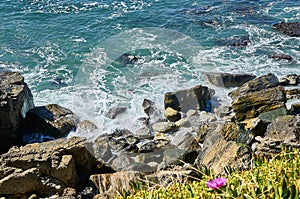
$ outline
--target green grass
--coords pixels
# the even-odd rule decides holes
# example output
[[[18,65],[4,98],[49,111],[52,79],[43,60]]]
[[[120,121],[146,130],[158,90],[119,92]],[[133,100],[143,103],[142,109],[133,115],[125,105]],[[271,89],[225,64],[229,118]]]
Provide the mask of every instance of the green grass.
[[[227,176],[222,176],[228,179],[224,187],[213,190],[206,187],[207,181],[221,176],[215,176],[213,172],[208,170],[198,171],[200,179],[192,181],[174,182],[167,187],[143,185],[139,182],[132,183],[134,193],[124,192],[120,198],[121,199],[161,199],[166,198],[183,199],[188,198],[192,199],[207,198],[238,198],[255,199],[259,198],[264,199],[270,198],[275,199],[298,199],[300,192],[300,158],[299,149],[295,149],[288,152],[285,150],[280,154],[270,159],[255,159],[253,165],[252,169],[244,171],[234,171],[227,168]]]

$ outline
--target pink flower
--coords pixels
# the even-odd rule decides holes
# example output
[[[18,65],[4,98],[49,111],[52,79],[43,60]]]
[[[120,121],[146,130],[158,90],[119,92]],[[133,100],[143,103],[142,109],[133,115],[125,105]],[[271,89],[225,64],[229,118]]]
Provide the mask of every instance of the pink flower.
[[[216,179],[208,181],[206,185],[207,187],[213,189],[217,189],[224,186],[227,180],[227,178],[216,178]]]

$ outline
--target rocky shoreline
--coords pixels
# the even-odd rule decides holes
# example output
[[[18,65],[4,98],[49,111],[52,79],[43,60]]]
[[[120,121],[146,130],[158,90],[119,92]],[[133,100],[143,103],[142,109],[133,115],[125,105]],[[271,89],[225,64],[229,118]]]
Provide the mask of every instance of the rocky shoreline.
[[[215,91],[207,86],[197,85],[192,88],[165,93],[164,98],[165,109],[163,114],[159,114],[155,103],[147,99],[141,102],[146,116],[137,120],[137,127],[133,132],[127,129],[116,129],[110,134],[101,134],[94,142],[90,142],[83,138],[78,137],[66,138],[67,134],[73,129],[77,132],[96,133],[98,127],[90,121],[79,118],[70,110],[55,104],[50,104],[38,107],[34,106],[32,94],[20,73],[14,72],[0,73],[0,162],[0,197],[11,198],[98,198],[115,197],[125,190],[130,191],[132,181],[152,182],[161,184],[170,183],[170,179],[182,180],[194,175],[193,168],[209,168],[220,174],[224,174],[226,169],[251,169],[253,157],[264,157],[269,158],[281,152],[282,147],[300,148],[300,118],[298,114],[300,110],[300,89],[290,86],[297,86],[300,81],[300,76],[295,74],[288,75],[279,79],[272,73],[258,77],[248,74],[210,73],[204,74],[209,82],[219,87],[237,87],[228,94],[231,99],[231,106],[212,106],[213,100],[218,101],[219,96],[215,96]],[[289,23],[281,23],[273,27],[284,33],[294,36],[298,36],[299,24]],[[23,138],[34,133],[37,133],[55,138],[55,140],[44,140],[40,143],[29,143]],[[108,117],[113,119],[125,110],[121,107],[109,111]],[[291,59],[283,55],[274,55],[274,59]]]

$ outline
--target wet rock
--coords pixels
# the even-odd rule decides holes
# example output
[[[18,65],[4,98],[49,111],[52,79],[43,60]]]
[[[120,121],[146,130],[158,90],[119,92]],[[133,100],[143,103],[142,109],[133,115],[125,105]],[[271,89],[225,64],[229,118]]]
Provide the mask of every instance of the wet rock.
[[[174,108],[168,107],[165,111],[164,115],[169,121],[174,122],[175,122],[181,119],[181,115],[179,111],[172,109]]]
[[[126,107],[111,107],[106,114],[107,117],[111,119],[115,119],[118,115],[126,111]]]
[[[291,75],[288,75],[284,77],[280,78],[279,83],[280,81],[280,84],[285,86],[286,85],[297,85],[299,81],[299,79],[298,75],[294,74],[289,74]]]
[[[14,72],[5,72],[0,74],[0,138],[0,153],[7,151],[11,146],[20,144],[22,140],[21,122],[25,115],[28,110],[34,108],[33,97],[30,90],[27,85],[24,81],[24,77],[20,73]]]
[[[152,126],[152,129],[154,132],[163,133],[171,132],[177,129],[178,128],[175,124],[174,122],[156,122],[158,123],[154,123]]]
[[[228,88],[229,87],[238,87],[249,81],[253,79],[257,77],[255,75],[245,74],[239,74],[221,73],[210,72],[212,73],[205,72],[207,73],[204,73],[205,76],[210,83],[217,86],[222,87]]]
[[[274,54],[270,57],[276,60],[287,60],[291,61],[293,59],[290,55],[282,54]]]
[[[126,64],[124,65],[132,64],[136,63],[139,59],[137,56],[131,55],[129,53],[125,53],[122,55],[118,58],[117,57],[117,61],[121,64]]]
[[[57,138],[62,137],[66,135],[73,129],[75,129],[79,121],[77,116],[70,110],[60,106],[56,104],[51,104],[44,106],[36,107],[28,111],[26,116],[23,122],[22,129],[27,133],[39,133]]]
[[[135,123],[134,126],[134,134],[139,137],[149,137],[151,136],[151,132],[149,126],[149,118],[145,117],[141,117],[143,118],[138,118]]]
[[[73,137],[69,139],[64,139],[64,138],[48,142],[31,144],[21,147],[13,147],[6,153],[1,155],[0,160],[2,164],[0,171],[1,180],[0,181],[0,194],[12,194],[29,193],[33,192],[44,197],[57,193],[61,194],[66,187],[77,188],[85,183],[81,180],[81,176],[87,176],[97,171],[97,162],[87,149],[85,139]],[[16,185],[19,188],[15,189]]]
[[[285,34],[293,37],[298,36],[300,36],[300,23],[298,22],[283,22],[275,24],[272,26],[279,31]]]
[[[292,147],[299,148],[300,146],[300,139],[299,135],[300,127],[299,129],[300,120],[300,116],[298,115],[295,116],[289,115],[278,118],[276,121],[275,121],[270,124],[269,125],[266,132],[264,136],[260,141],[260,142],[257,146],[255,153],[257,155],[263,157],[270,157],[276,155],[281,152],[282,148],[283,147],[294,148]]]
[[[82,121],[77,125],[75,134],[84,135],[95,132],[98,128],[95,124],[88,120],[84,120]]]
[[[257,91],[270,88],[275,87],[279,85],[279,81],[277,77],[274,74],[270,73],[269,74],[261,76],[257,78],[247,82],[237,89],[236,89],[229,93],[229,96],[234,100],[240,96]]]
[[[147,115],[149,117],[153,114],[155,107],[154,108],[155,104],[153,101],[146,99],[144,99],[142,104],[144,111]]]
[[[191,109],[198,110],[205,110],[209,102],[209,101],[214,94],[214,90],[210,89],[209,88],[205,86],[198,85],[189,89],[177,91],[173,93],[173,92],[166,93],[164,96],[164,100],[165,108],[166,110],[169,106],[175,110],[185,113]]]
[[[291,105],[290,113],[293,115],[296,115],[300,113],[300,103],[295,103]]]
[[[286,96],[288,100],[291,99],[295,99],[293,98],[298,99],[300,99],[300,89],[298,88],[294,88],[296,89],[292,89],[286,90]]]
[[[248,36],[247,36],[239,35],[241,36],[236,36],[226,39],[216,42],[220,45],[223,45],[235,47],[244,47],[249,46],[247,45],[251,42]]]

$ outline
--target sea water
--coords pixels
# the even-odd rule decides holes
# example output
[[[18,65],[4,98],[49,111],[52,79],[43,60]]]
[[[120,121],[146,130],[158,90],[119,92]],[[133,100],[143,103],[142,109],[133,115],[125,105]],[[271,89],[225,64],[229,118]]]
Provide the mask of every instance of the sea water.
[[[178,1],[162,0],[126,0],[120,1],[98,0],[0,0],[0,71],[17,71],[23,74],[33,94],[36,106],[52,103],[56,103],[72,110],[82,119],[88,119],[98,125],[100,133],[109,133],[115,128],[132,128],[137,118],[144,117],[142,103],[145,98],[154,101],[159,109],[163,109],[163,93],[192,87],[199,84],[215,88],[220,99],[228,100],[226,97],[228,90],[211,86],[203,77],[202,72],[250,73],[257,75],[263,75],[271,72],[279,76],[295,73],[300,74],[300,43],[299,38],[281,34],[271,26],[275,23],[300,21],[300,2],[289,0],[182,0]],[[108,119],[107,112],[111,107],[127,107],[127,111],[115,119]],[[274,53],[287,54],[293,57],[292,61],[270,59]],[[117,61],[125,53],[137,57],[136,62],[128,63]],[[234,41],[247,40],[248,46],[235,46]],[[84,135],[91,138],[96,135]]]

